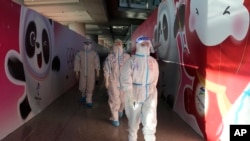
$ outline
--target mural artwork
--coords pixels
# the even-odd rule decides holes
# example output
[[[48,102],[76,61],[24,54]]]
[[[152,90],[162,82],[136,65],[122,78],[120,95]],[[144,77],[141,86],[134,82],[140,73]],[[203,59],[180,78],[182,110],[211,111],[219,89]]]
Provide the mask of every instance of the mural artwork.
[[[133,41],[138,34],[153,35],[152,39],[159,62],[164,64],[160,69],[164,75],[164,81],[166,89],[163,94],[165,97],[172,96],[174,101],[173,110],[179,114],[195,131],[207,140],[220,140],[225,141],[229,140],[229,124],[250,124],[250,82],[250,72],[249,68],[250,62],[250,57],[246,54],[250,54],[249,35],[249,18],[250,2],[242,0],[171,0],[163,0],[156,11],[158,12],[152,16],[139,27],[132,36]],[[141,30],[146,27],[152,27],[146,31]],[[152,24],[146,23],[148,21],[152,21]]]
[[[0,32],[1,30],[0,40],[1,52],[0,57],[2,61],[1,65],[3,69],[0,72],[1,79],[0,108],[0,139],[4,138],[7,135],[42,111],[58,97],[73,86],[77,82],[73,71],[73,64],[74,56],[81,48],[83,44],[84,38],[78,34],[70,30],[66,27],[52,20],[47,18],[32,10],[8,0],[3,0],[1,3],[0,13],[1,23]]]

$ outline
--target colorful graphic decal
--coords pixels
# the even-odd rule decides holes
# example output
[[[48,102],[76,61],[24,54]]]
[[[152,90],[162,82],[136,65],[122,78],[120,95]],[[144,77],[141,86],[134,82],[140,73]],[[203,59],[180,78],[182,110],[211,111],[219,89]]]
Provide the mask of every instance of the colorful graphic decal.
[[[43,16],[32,10],[14,3],[8,0],[1,0],[0,16],[1,24],[0,29],[1,33],[0,38],[1,53],[0,56],[2,61],[1,65],[3,69],[0,72],[1,79],[0,108],[0,140],[12,132],[24,123],[29,120],[43,110],[59,96],[74,85],[76,81],[73,70],[73,62],[74,56],[81,48],[84,38],[78,34],[70,30],[66,27]]]
[[[164,62],[166,67],[162,70],[166,76],[164,80],[168,89],[178,86],[177,91],[166,91],[164,96],[174,95],[174,105],[173,110],[177,112],[195,131],[206,139],[211,141],[218,140],[227,141],[229,137],[229,124],[250,124],[249,97],[249,92],[250,72],[249,68],[250,62],[250,55],[249,32],[249,18],[250,2],[243,0],[173,0],[163,0],[158,7],[156,16],[151,16],[146,22],[152,21],[152,23],[143,24],[132,34],[132,41],[137,35],[146,33],[143,29],[148,28],[147,32],[153,32],[148,35],[153,34],[152,40],[156,50],[159,62]],[[175,83],[168,83],[171,81]]]

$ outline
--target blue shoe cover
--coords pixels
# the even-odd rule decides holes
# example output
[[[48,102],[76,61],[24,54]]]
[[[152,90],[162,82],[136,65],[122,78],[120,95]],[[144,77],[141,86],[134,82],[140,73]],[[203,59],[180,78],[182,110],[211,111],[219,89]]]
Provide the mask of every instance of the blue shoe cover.
[[[93,103],[87,103],[87,107],[91,108],[92,106],[93,108]]]
[[[86,97],[81,97],[80,101],[81,103],[85,103],[86,101]]]
[[[116,121],[112,120],[112,125],[116,127],[118,127],[120,125],[119,121]]]

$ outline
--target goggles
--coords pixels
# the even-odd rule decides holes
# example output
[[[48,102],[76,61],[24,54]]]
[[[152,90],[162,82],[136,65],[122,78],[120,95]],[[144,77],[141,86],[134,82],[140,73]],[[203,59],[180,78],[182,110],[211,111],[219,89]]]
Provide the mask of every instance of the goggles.
[[[115,42],[114,44],[115,46],[119,46],[123,44],[120,42]]]
[[[151,40],[147,37],[145,36],[141,36],[136,39],[136,43],[140,43]]]
[[[151,44],[147,41],[143,41],[139,43],[141,46],[142,47],[149,47],[150,45]]]

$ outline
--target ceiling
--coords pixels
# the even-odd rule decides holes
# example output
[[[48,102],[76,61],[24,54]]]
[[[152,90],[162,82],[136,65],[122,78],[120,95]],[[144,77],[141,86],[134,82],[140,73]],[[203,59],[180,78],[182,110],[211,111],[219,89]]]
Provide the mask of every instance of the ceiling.
[[[13,0],[13,1],[26,6],[64,25],[68,25],[72,23],[79,23],[85,25],[85,35],[98,35],[98,41],[102,40],[105,44],[105,46],[110,46],[114,40],[114,39],[119,38],[126,43],[130,37],[130,33],[148,17],[156,6],[158,5],[159,1],[151,0]]]

